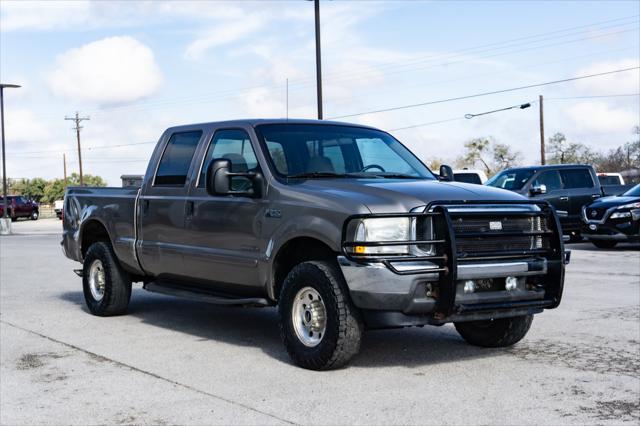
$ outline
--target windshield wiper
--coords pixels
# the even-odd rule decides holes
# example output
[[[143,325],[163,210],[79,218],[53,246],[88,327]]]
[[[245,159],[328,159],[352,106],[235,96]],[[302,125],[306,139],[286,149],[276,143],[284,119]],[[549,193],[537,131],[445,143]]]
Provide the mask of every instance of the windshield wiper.
[[[411,175],[407,174],[397,173],[376,173],[375,176],[378,177],[384,178],[403,179],[421,179],[421,177]]]
[[[287,178],[342,178],[347,176],[341,173],[330,172],[320,171],[316,171],[314,172],[308,172],[290,175],[287,176]]]

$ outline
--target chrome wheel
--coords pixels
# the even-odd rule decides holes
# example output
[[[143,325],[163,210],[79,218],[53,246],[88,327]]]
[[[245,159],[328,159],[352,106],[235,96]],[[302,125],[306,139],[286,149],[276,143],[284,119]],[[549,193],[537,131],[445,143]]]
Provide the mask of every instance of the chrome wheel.
[[[292,308],[291,317],[295,332],[299,340],[307,347],[315,347],[320,343],[325,333],[326,327],[326,307],[319,293],[313,287],[304,287],[295,295]]]
[[[105,274],[103,265],[100,260],[96,259],[91,265],[89,271],[88,281],[91,294],[95,301],[100,301],[103,299],[105,290]]]

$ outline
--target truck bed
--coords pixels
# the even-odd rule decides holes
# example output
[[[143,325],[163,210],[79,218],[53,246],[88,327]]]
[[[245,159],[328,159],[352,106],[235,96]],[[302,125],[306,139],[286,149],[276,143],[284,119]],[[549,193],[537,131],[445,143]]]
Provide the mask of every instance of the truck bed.
[[[82,236],[79,231],[86,220],[96,221],[105,228],[110,237],[117,256],[125,268],[135,273],[141,272],[135,253],[135,210],[138,188],[102,187],[68,187],[65,198],[64,217],[65,224],[64,229],[63,248],[70,257],[78,261],[82,261],[83,251],[88,247],[82,247]]]

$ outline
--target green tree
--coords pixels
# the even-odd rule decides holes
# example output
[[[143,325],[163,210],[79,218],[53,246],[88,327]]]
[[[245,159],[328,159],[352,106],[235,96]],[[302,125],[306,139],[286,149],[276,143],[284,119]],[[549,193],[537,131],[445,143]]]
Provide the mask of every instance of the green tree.
[[[44,195],[44,189],[48,182],[42,178],[34,178],[32,179],[20,179],[15,181],[9,182],[8,187],[9,192],[15,194],[24,196],[24,197],[32,199],[36,201],[40,201]]]
[[[49,181],[46,187],[45,186],[44,196],[42,200],[47,203],[52,203],[58,200],[63,199],[65,190],[66,189],[64,179],[54,179]]]
[[[103,187],[107,186],[106,181],[101,177],[88,174],[83,174],[83,180],[84,186],[88,186]],[[68,178],[68,186],[79,186],[80,184],[79,174],[73,172]]]

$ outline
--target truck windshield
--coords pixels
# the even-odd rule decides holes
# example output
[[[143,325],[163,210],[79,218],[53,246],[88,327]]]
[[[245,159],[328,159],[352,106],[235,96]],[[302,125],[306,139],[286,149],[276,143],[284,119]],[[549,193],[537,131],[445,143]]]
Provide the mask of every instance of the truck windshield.
[[[337,125],[299,124],[264,124],[256,127],[256,131],[268,153],[273,167],[280,176],[291,178],[324,178],[355,177],[435,179],[434,175],[402,144],[386,133],[371,129]]]
[[[520,190],[522,188],[535,172],[536,170],[520,169],[518,170],[506,170],[501,172],[494,176],[485,183],[485,185],[511,190]]]
[[[630,189],[626,192],[621,195],[623,196],[640,196],[640,184],[638,184]]]

